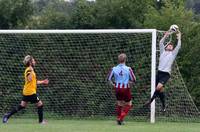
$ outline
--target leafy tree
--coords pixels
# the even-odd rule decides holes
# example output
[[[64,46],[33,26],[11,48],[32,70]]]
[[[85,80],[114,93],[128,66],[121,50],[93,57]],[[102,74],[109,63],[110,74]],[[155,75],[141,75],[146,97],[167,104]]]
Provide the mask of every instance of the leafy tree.
[[[72,10],[70,16],[70,27],[74,29],[91,29],[95,28],[95,18],[96,20],[95,15],[96,17],[95,3],[93,2],[89,2],[85,0],[75,0],[72,4]]]
[[[70,20],[71,20],[71,26],[74,28],[82,29],[89,28],[97,28],[95,29],[104,28],[141,28],[142,24],[144,20],[144,14],[145,14],[147,10],[147,6],[153,3],[147,0],[140,1],[136,0],[107,0],[96,0],[96,2],[89,2],[85,0],[75,0],[73,4],[73,8]]]
[[[31,14],[33,13],[31,1],[29,0],[0,0],[0,27],[1,29],[18,28],[23,28],[26,24],[28,21]]]
[[[29,23],[28,27],[31,29],[63,29],[68,28],[68,18],[64,13],[55,11],[51,9],[47,9],[49,10],[45,10],[41,16],[38,16],[32,17],[32,21]]]
[[[97,17],[96,22],[97,28],[142,28],[142,24],[144,20],[144,15],[147,11],[147,7],[152,4],[152,2],[148,0],[144,0],[140,1],[136,0],[108,0],[98,0],[96,1]]]
[[[165,30],[168,30],[170,25],[175,24],[179,25],[179,28],[182,30],[188,30],[188,27],[189,29],[193,20],[193,12],[189,10],[186,10],[184,5],[185,5],[183,1],[181,0],[175,1],[175,2],[172,0],[166,0],[164,4],[161,8],[160,10],[156,9],[154,6],[150,6],[148,11],[145,15],[144,27],[149,28],[153,28]]]
[[[68,28],[69,18],[69,14],[70,6],[67,2],[59,0],[60,1],[48,0],[42,0],[34,3],[33,2],[35,11],[34,14],[31,19],[32,21],[29,22],[28,27],[32,29],[63,29]]]

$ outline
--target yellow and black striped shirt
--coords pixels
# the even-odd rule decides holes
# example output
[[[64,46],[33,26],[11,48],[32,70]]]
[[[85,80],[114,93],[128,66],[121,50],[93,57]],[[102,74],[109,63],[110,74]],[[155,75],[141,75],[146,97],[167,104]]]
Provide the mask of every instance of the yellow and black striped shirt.
[[[37,86],[37,82],[36,75],[34,71],[31,67],[27,67],[25,70],[24,74],[25,82],[23,90],[23,95],[27,96],[30,95],[36,94]],[[30,81],[28,81],[28,75],[31,75],[32,76],[32,80]]]

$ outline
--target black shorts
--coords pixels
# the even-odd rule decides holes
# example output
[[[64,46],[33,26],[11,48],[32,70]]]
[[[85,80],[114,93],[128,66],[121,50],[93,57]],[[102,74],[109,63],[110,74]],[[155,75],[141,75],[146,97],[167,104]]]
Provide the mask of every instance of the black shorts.
[[[166,85],[166,83],[169,79],[170,78],[170,74],[168,72],[158,71],[158,72],[156,76],[156,85],[157,87],[158,83],[160,83],[164,85],[165,83]]]
[[[32,94],[34,95],[29,95],[27,96],[23,95],[22,101],[34,103],[38,103],[40,100],[38,96],[36,95],[38,94]]]

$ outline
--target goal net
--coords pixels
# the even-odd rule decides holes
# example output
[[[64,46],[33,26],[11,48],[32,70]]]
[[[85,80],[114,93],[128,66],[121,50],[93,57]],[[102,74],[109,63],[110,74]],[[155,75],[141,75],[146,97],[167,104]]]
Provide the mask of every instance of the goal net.
[[[157,32],[157,36],[155,37],[156,30],[146,30],[141,30],[20,30],[0,30],[0,79],[0,113],[2,115],[20,102],[22,98],[22,91],[24,83],[24,79],[23,75],[25,68],[22,62],[25,55],[30,54],[35,58],[37,63],[35,69],[37,75],[37,79],[49,78],[50,82],[48,86],[39,85],[37,89],[40,98],[44,104],[44,114],[45,118],[76,118],[80,119],[91,118],[115,118],[115,95],[109,86],[106,81],[107,74],[110,68],[117,64],[117,57],[119,53],[126,53],[128,57],[127,65],[133,69],[137,79],[136,84],[132,87],[133,103],[134,107],[130,112],[127,118],[131,120],[137,120],[150,121],[150,114],[154,119],[154,107],[151,109],[143,107],[144,103],[149,99],[153,90],[154,79],[156,67],[152,66],[159,61],[151,62],[155,59],[152,53],[156,53],[158,61],[159,53],[152,45],[158,43],[162,35],[162,32]],[[175,64],[172,72],[172,76],[166,87],[166,95],[167,111],[164,115],[161,111],[160,99],[156,99],[155,116],[157,120],[189,121],[199,119],[199,112],[188,92],[180,73],[177,64]],[[35,105],[29,104],[26,109],[17,113],[14,117],[37,117],[36,112]]]

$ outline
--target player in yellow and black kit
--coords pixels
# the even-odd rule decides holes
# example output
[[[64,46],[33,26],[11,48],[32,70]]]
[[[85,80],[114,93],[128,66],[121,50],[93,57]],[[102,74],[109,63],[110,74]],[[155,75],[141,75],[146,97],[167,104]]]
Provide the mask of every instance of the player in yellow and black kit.
[[[45,124],[47,122],[43,120],[43,104],[42,102],[37,95],[37,91],[36,93],[37,88],[37,84],[48,84],[49,82],[49,80],[48,79],[42,80],[41,81],[37,80],[36,75],[36,74],[33,69],[36,63],[33,57],[29,55],[27,55],[24,59],[24,61],[23,62],[26,67],[24,74],[25,82],[23,90],[23,97],[21,102],[20,105],[19,105],[9,112],[4,115],[3,119],[3,123],[7,123],[9,118],[14,114],[23,109],[27,106],[28,102],[35,103],[38,109],[39,123]]]

